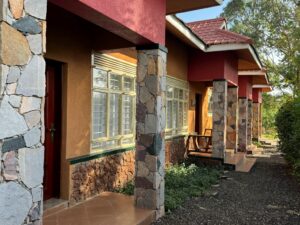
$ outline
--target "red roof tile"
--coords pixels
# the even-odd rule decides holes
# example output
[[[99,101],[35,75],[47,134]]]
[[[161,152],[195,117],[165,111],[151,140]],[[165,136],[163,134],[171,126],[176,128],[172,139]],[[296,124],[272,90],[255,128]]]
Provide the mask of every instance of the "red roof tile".
[[[224,22],[226,25],[226,19],[222,18],[219,18],[215,19],[200,21],[189,23],[187,25],[194,33],[208,45],[228,44],[239,43],[243,43],[252,44],[252,39],[246,36],[242,35],[226,30],[225,29]]]

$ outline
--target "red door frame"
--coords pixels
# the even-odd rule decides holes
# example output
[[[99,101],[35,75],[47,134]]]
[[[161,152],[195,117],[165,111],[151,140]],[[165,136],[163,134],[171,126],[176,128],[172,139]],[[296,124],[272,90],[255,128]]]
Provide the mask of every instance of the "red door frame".
[[[60,180],[61,176],[60,172],[61,156],[61,131],[62,93],[62,63],[51,60],[46,60],[46,85],[45,108],[45,142],[44,185],[44,200],[47,200],[51,198],[60,198]]]

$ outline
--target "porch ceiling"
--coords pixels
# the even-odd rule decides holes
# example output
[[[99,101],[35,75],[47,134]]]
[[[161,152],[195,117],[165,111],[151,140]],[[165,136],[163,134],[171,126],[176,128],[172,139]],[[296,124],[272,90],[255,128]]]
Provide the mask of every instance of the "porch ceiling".
[[[222,0],[167,0],[167,14],[173,14],[177,13],[182,12],[199,9],[215,6],[219,5],[224,1]]]

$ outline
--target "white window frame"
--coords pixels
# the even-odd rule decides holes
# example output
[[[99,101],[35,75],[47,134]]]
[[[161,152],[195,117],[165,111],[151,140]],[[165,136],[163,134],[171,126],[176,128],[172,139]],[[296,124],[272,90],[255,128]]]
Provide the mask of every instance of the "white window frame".
[[[213,102],[212,99],[213,91],[213,87],[208,87],[207,92],[208,104],[207,108],[208,106],[207,110],[209,118],[210,116],[211,118],[213,114],[212,110],[212,106]]]
[[[126,148],[135,146],[136,127],[135,129],[136,120],[136,70],[131,70],[134,72],[130,72],[130,70],[124,70],[127,72],[124,73],[123,67],[127,65],[131,67],[136,67],[136,65],[120,59],[111,56],[106,54],[97,53],[93,53],[92,56],[92,96],[91,100],[92,104],[91,116],[91,152],[104,151]],[[94,134],[93,129],[93,92],[103,93],[107,94],[106,103],[106,136],[94,139],[93,138]],[[120,134],[116,136],[110,137],[110,98],[112,94],[120,94],[119,109],[119,125]],[[133,97],[132,106],[131,105],[132,115],[132,134],[124,134],[123,119],[123,96],[129,96]],[[107,87],[105,88],[94,87],[93,81],[94,81],[94,70],[101,70],[107,72]],[[121,76],[121,90],[114,90],[110,88],[110,76],[113,74]],[[93,147],[93,143],[109,142],[107,141],[117,141],[116,145],[109,146],[101,148],[102,147]],[[124,78],[131,78],[133,83],[133,90],[129,91],[125,90],[124,85]],[[124,144],[122,140],[131,138],[133,142]],[[101,57],[102,59],[96,62],[95,57]],[[107,63],[109,59],[112,63]]]
[[[167,76],[166,78],[167,80],[166,84],[167,88],[165,96],[166,112],[166,127],[165,131],[166,135],[166,138],[170,138],[178,136],[187,135],[188,133],[188,122],[189,100],[189,85],[188,81],[183,80],[175,78],[171,76]],[[174,128],[173,125],[173,116],[175,116],[174,111],[174,102],[177,102],[177,115],[179,115],[180,114],[179,109],[179,103],[182,103],[183,109],[183,113],[182,115],[183,119],[178,117],[176,122],[178,125],[181,119],[182,119],[183,126]],[[168,111],[167,106],[168,108],[168,101],[172,101],[172,109],[171,116],[172,128],[168,128]],[[174,97],[174,90],[175,88],[183,91],[183,97],[182,99]],[[173,90],[172,97],[169,97],[167,92],[169,87],[173,88]],[[184,121],[184,117],[186,117],[186,121]],[[186,105],[186,110],[185,107],[185,103]]]

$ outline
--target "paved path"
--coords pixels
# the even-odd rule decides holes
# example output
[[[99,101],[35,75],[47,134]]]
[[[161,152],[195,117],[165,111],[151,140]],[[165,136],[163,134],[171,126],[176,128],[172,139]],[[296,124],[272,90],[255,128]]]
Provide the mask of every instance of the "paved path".
[[[203,224],[216,225],[220,224],[233,225],[262,225],[266,224],[271,225],[300,225],[300,186],[298,182],[288,174],[289,170],[281,156],[273,156],[270,158],[259,158],[254,168],[248,173],[228,172],[226,175],[229,179],[222,180],[219,187],[215,187],[210,196],[205,196],[189,200],[180,208],[158,221],[155,225],[175,225],[179,224],[186,225]]]

